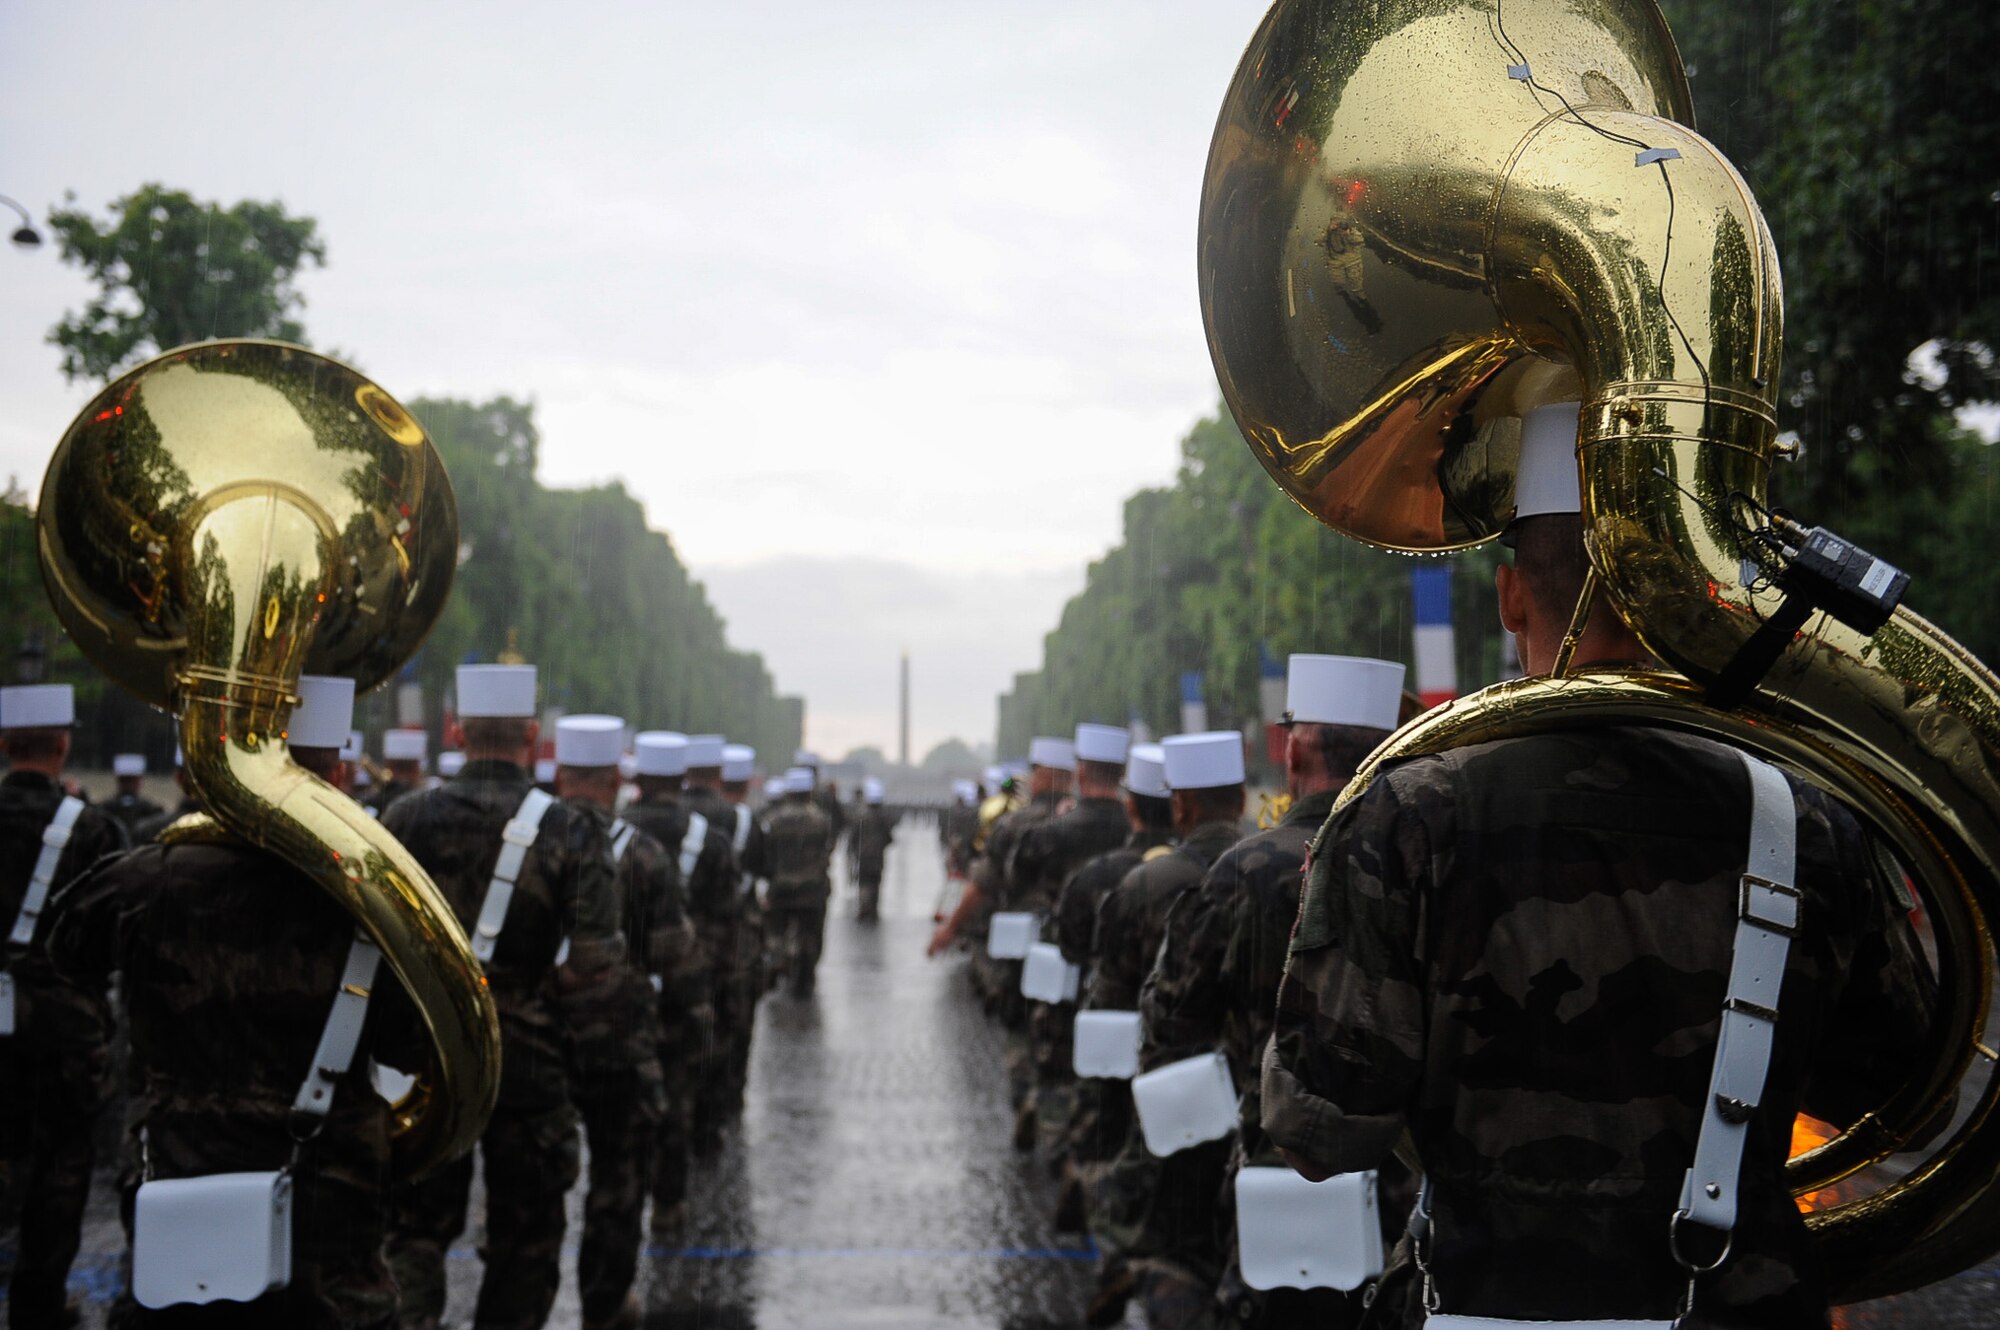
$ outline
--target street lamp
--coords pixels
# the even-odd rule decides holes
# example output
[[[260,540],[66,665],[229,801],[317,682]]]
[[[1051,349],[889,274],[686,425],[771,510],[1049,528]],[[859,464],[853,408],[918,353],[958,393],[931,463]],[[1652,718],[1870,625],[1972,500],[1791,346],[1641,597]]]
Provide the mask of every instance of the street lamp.
[[[32,216],[21,204],[5,196],[0,196],[0,202],[14,209],[22,217],[22,225],[12,232],[10,238],[13,244],[20,248],[29,249],[40,247],[42,238],[32,225]]]

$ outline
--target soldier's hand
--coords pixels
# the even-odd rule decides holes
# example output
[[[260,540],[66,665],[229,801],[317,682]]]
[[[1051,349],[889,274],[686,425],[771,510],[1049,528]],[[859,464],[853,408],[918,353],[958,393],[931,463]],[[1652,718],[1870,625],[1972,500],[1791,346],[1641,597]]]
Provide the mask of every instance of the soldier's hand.
[[[956,939],[956,930],[953,919],[944,919],[935,929],[928,943],[926,953],[927,958],[934,958],[950,947]]]

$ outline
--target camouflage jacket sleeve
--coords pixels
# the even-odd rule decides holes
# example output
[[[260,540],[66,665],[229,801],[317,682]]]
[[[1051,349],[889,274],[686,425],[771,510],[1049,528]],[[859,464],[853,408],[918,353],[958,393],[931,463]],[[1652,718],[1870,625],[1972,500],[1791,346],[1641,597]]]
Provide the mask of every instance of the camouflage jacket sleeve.
[[[733,848],[725,832],[711,823],[687,885],[689,911],[712,968],[729,969],[733,963],[735,927],[742,911],[738,869]],[[678,857],[678,846],[670,849]]]
[[[674,1013],[686,1013],[708,1001],[708,970],[693,922],[688,913],[676,863],[659,841],[644,833],[635,834],[619,866],[625,892],[625,919],[629,937],[638,940],[634,947],[635,967],[649,981],[658,978],[661,1009]]]
[[[1141,1066],[1148,1070],[1188,1057],[1217,1050],[1222,1037],[1222,997],[1218,982],[1222,957],[1228,945],[1228,902],[1236,875],[1234,852],[1218,861],[1200,887],[1181,893],[1168,913],[1164,942],[1142,989],[1139,1004],[1143,1030]],[[1232,1068],[1240,1080],[1243,1070]]]
[[[121,913],[115,876],[108,870],[117,861],[106,856],[55,894],[44,916],[37,962],[56,982],[48,985],[25,985],[17,995],[19,1030],[51,1046],[76,1046],[109,1040],[111,1032],[108,989],[118,965]]]
[[[1274,1142],[1332,1173],[1375,1168],[1387,1159],[1403,1132],[1424,1063],[1424,939],[1416,875],[1433,865],[1429,844],[1452,845],[1448,778],[1440,765],[1422,759],[1381,780],[1329,822],[1317,845],[1303,892],[1262,1075],[1263,1126]]]
[[[1143,922],[1133,894],[1123,883],[1109,891],[1099,906],[1093,940],[1096,962],[1087,999],[1082,1005],[1090,1008],[1129,1011],[1137,1009],[1140,989],[1153,957],[1142,956]],[[1124,881],[1128,882],[1141,869],[1134,869]]]
[[[545,816],[543,832],[536,845],[548,881],[566,885],[562,898],[562,922],[571,947],[565,967],[577,981],[615,968],[624,957],[625,947],[614,866],[606,833],[597,820],[559,804]]]
[[[1089,877],[1098,866],[1098,861],[1093,858],[1070,875],[1057,895],[1043,939],[1057,946],[1068,963],[1083,966],[1090,961],[1096,894],[1090,888]]]

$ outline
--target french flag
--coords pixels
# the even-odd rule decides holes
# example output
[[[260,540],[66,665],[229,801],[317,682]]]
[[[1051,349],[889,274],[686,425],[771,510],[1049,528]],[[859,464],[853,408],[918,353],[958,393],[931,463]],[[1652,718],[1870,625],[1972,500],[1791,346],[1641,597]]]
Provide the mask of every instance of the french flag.
[[[1451,565],[1439,563],[1415,567],[1411,573],[1414,608],[1415,685],[1424,707],[1434,707],[1457,696],[1454,637],[1451,616]]]

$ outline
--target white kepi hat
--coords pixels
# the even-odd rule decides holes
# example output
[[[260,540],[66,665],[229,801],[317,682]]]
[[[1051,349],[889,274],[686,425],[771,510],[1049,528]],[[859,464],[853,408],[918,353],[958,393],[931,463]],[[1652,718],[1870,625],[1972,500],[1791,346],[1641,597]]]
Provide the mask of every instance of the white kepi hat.
[[[0,686],[0,729],[16,729],[73,726],[75,717],[73,688],[67,684]]]
[[[1076,727],[1073,748],[1075,758],[1080,761],[1123,763],[1126,759],[1130,743],[1130,732],[1122,727],[1082,722]]]
[[[1231,729],[1170,736],[1162,741],[1166,783],[1172,791],[1225,787],[1244,784],[1243,734]]]
[[[440,752],[437,762],[438,775],[448,779],[457,777],[466,765],[467,759],[464,752],[456,750],[446,750]]]
[[[774,801],[782,797],[786,791],[786,782],[782,776],[774,776],[765,781],[763,787],[763,794],[766,800]]]
[[[459,666],[456,673],[458,713],[462,718],[533,718],[536,714],[537,671],[534,665],[475,664]]]
[[[634,747],[637,763],[636,776],[669,777],[684,775],[688,766],[686,754],[687,737],[681,733],[669,731],[644,731],[634,737]]]
[[[1037,736],[1030,741],[1029,765],[1074,772],[1077,756],[1074,744],[1069,740],[1057,737]]]
[[[878,805],[882,803],[884,798],[884,788],[880,780],[871,777],[864,779],[862,791],[864,802],[871,805]]]
[[[1577,453],[1581,403],[1567,402],[1535,408],[1522,417],[1521,449],[1515,487],[1516,501],[1514,520],[1540,515],[1576,513],[1580,511],[1579,475]]]
[[[558,765],[585,768],[609,768],[617,765],[624,748],[624,723],[621,717],[602,714],[564,715],[557,721],[555,743],[555,760]]]
[[[534,762],[534,779],[537,784],[552,784],[556,777],[558,764],[557,760],[552,758],[540,758]]]
[[[1406,666],[1381,659],[1329,655],[1295,654],[1289,657],[1286,723],[1327,724],[1393,730],[1399,723]]]
[[[384,732],[382,748],[384,759],[390,761],[424,761],[427,755],[427,732],[420,729],[394,729]]]
[[[688,735],[687,744],[688,765],[690,769],[720,768],[724,759],[725,737],[717,734]]]
[[[113,757],[113,774],[119,777],[134,777],[143,776],[146,771],[146,760],[142,753],[120,753]]]
[[[289,747],[340,749],[347,741],[351,729],[355,684],[352,678],[302,675],[298,683],[299,703],[292,713],[286,737]]]
[[[1162,745],[1156,744],[1140,744],[1130,747],[1123,786],[1132,794],[1156,798],[1167,798],[1170,793],[1166,778]]]
[[[351,730],[340,751],[342,760],[350,762],[358,762],[363,755],[365,748],[365,738],[362,731]]]
[[[748,745],[729,744],[724,746],[721,765],[723,781],[732,783],[748,781],[754,774],[756,759],[756,750]]]
[[[809,793],[814,789],[815,775],[811,768],[800,766],[793,766],[786,771],[784,777],[786,794]]]

